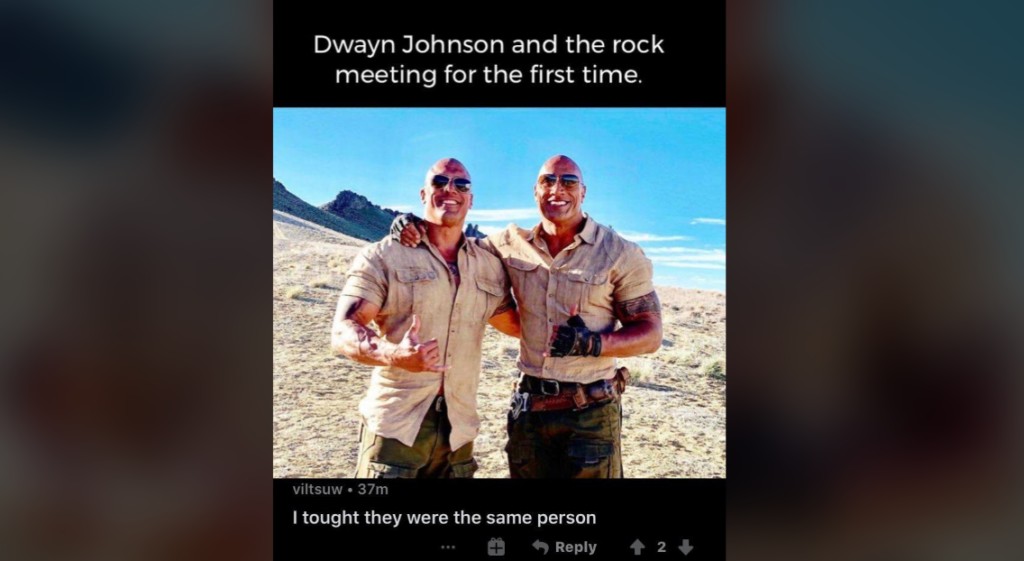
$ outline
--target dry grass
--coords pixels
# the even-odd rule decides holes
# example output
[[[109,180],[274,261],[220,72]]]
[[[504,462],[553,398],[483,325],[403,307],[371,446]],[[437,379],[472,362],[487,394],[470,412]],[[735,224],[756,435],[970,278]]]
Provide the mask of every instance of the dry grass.
[[[296,299],[301,297],[305,295],[305,288],[300,286],[293,286],[285,289],[285,299],[290,300]]]
[[[322,276],[310,281],[309,286],[313,288],[320,288],[329,287],[332,279],[328,276]]]
[[[507,338],[500,343],[497,348],[497,353],[499,357],[517,359],[519,351],[519,341],[510,338]]]
[[[660,368],[662,363],[652,358],[646,357],[630,357],[618,360],[619,365],[628,368],[630,375],[630,385],[641,387],[645,387],[653,384],[658,377]]]
[[[717,357],[712,357],[705,362],[703,366],[703,373],[710,378],[722,380],[725,380],[726,376],[725,371],[725,366],[726,362],[724,357],[716,356]]]

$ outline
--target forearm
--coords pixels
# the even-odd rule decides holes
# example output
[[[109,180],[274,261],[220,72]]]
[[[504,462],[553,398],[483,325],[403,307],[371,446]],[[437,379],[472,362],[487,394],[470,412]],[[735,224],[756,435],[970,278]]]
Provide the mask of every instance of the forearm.
[[[332,349],[336,355],[343,355],[359,363],[374,366],[386,366],[391,365],[397,346],[380,337],[377,333],[365,326],[353,320],[349,319],[340,321],[335,327],[332,333]]]
[[[643,296],[615,303],[616,316],[622,324],[621,328],[613,332],[602,335],[602,342],[601,356],[627,357],[656,352],[660,348],[662,340],[662,321],[660,311],[660,302],[655,291]]]
[[[619,329],[613,332],[601,334],[601,356],[616,357],[630,357],[655,352],[660,348],[662,340],[662,329],[661,322],[656,319],[641,319],[624,325]]]

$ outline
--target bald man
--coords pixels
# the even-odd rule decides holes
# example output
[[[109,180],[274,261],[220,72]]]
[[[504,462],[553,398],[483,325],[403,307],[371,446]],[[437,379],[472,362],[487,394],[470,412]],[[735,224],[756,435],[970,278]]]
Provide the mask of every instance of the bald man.
[[[569,157],[560,154],[544,162],[532,191],[540,214],[540,223],[528,231],[513,224],[481,244],[501,259],[509,275],[523,325],[518,367],[521,372],[508,417],[508,456],[511,478],[623,478],[621,458],[621,395],[629,381],[626,369],[618,369],[615,358],[655,352],[662,342],[660,304],[652,283],[653,267],[640,248],[581,211],[587,190],[580,167]],[[397,220],[403,244],[414,245],[421,239],[413,217]]]
[[[470,478],[477,469],[472,446],[480,425],[476,404],[483,334],[488,323],[508,335],[520,337],[518,316],[509,293],[509,280],[499,259],[464,236],[463,226],[474,197],[470,173],[460,161],[448,157],[435,163],[428,171],[420,195],[424,213],[425,242],[411,249],[387,238],[364,248],[353,262],[336,311],[332,333],[332,351],[374,368],[367,394],[358,406],[362,420],[356,478]],[[367,326],[373,321],[380,328],[380,333]]]

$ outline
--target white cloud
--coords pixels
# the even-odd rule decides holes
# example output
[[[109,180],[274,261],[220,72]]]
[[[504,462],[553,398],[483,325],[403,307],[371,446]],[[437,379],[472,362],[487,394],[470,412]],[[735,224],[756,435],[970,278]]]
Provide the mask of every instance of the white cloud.
[[[655,275],[653,280],[656,285],[667,286],[672,286],[684,288],[694,288],[704,290],[713,290],[725,293],[725,282],[724,278],[720,279],[710,278],[698,275],[689,277],[681,276],[673,276]]]
[[[670,262],[660,263],[660,265],[669,267],[680,268],[700,269],[717,270],[724,270],[726,269],[725,265],[720,264],[702,263],[688,262],[681,261],[677,262]]]
[[[686,254],[705,255],[721,255],[724,257],[726,251],[719,249],[712,249],[714,250],[683,247],[663,247],[661,248],[645,248],[644,251],[649,254],[678,254],[682,253]]]
[[[514,208],[512,209],[497,209],[483,210],[471,209],[467,216],[467,221],[472,223],[483,222],[502,222],[506,223],[513,222],[517,220],[539,220],[539,211],[535,208]]]
[[[382,205],[383,208],[388,208],[397,211],[401,213],[405,213],[416,212],[417,208],[412,205]]]
[[[488,236],[502,231],[505,227],[478,225],[478,230],[482,233]]]
[[[689,224],[694,225],[702,224],[709,225],[716,225],[725,226],[726,224],[725,219],[709,218],[696,218]]]
[[[677,247],[647,248],[643,250],[650,260],[658,266],[681,268],[715,270],[725,270],[726,252],[721,249],[704,249],[676,246]]]
[[[726,260],[726,256],[724,252],[709,252],[705,253],[668,255],[653,255],[649,256],[650,260],[655,263],[671,264],[676,263],[714,263],[725,264]]]
[[[619,234],[626,239],[635,242],[649,242],[672,241],[693,241],[693,237],[683,236],[662,236],[648,233],[621,231]]]

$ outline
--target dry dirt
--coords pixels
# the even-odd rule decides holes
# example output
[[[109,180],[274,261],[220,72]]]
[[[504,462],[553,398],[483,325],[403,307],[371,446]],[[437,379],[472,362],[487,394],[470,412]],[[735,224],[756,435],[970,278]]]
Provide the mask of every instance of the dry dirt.
[[[366,390],[371,368],[332,355],[329,348],[331,322],[347,266],[365,243],[274,210],[274,252],[273,297],[274,319],[273,461],[274,477],[350,477],[354,471],[359,422],[356,405]],[[622,360],[639,380],[625,392],[622,443],[626,478],[725,477],[726,450],[725,375],[725,295],[717,292],[657,287],[663,308],[664,342],[658,353]],[[503,447],[506,440],[504,422],[514,376],[518,343],[489,327],[485,338],[479,400],[482,428],[474,446],[480,467],[477,477],[508,477]],[[722,369],[713,368],[718,360]]]

